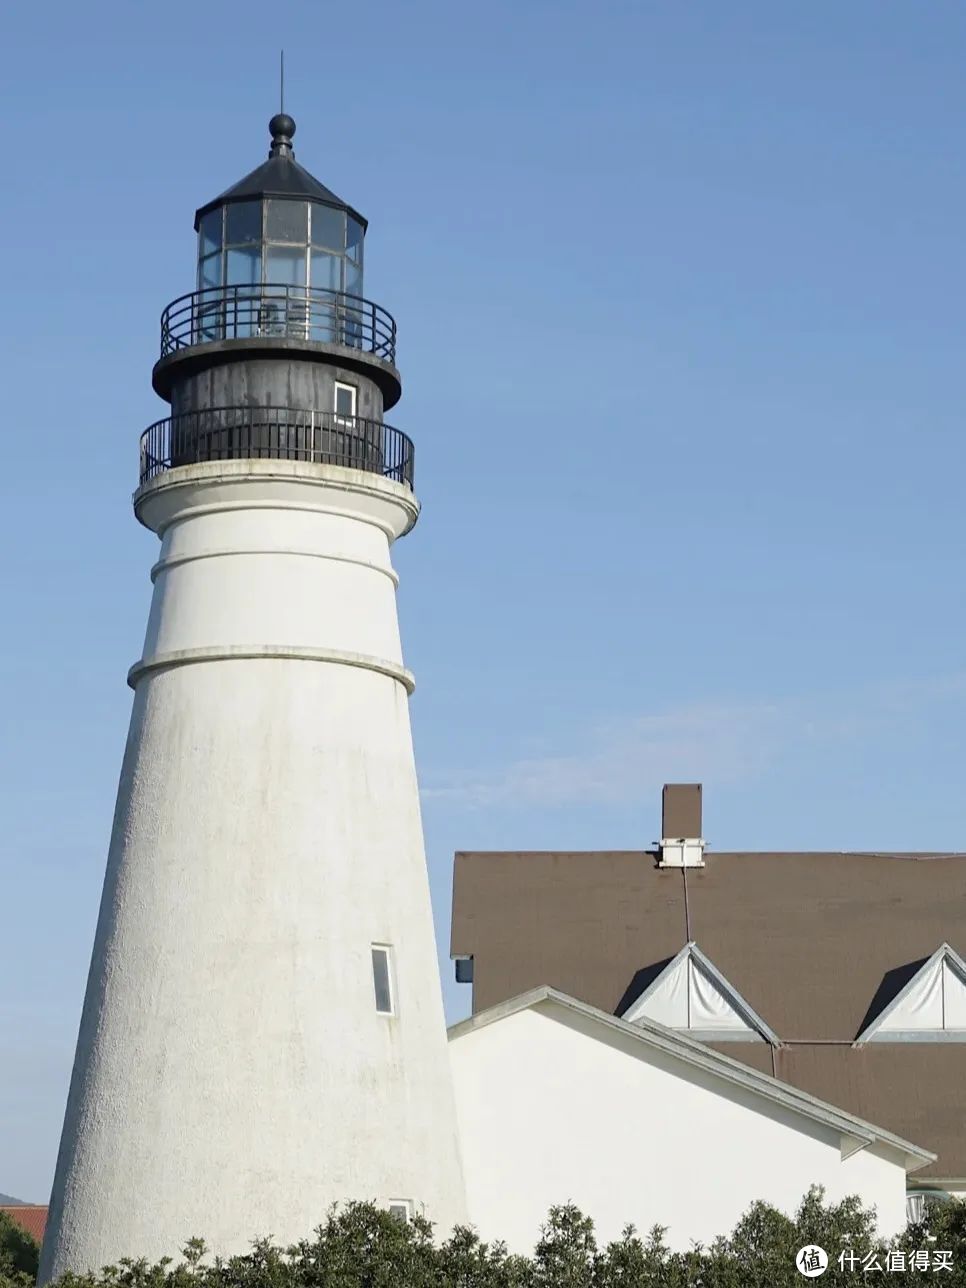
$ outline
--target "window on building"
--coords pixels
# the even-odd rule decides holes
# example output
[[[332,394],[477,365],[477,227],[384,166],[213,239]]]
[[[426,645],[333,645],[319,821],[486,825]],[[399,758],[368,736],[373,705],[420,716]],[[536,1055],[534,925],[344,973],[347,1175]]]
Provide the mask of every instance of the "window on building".
[[[357,387],[337,381],[334,386],[334,409],[339,422],[356,417],[357,399]]]
[[[749,1041],[763,1040],[779,1046],[778,1037],[694,943],[690,942],[672,959],[656,965],[649,981],[641,993],[623,1012],[622,1018],[630,1022],[652,1020],[705,1040],[722,1041],[730,1040]]]
[[[405,1225],[411,1220],[413,1212],[413,1206],[411,1200],[392,1200],[388,1205],[389,1214]]]
[[[925,1041],[966,1042],[966,960],[947,943],[942,943],[930,958],[898,967],[891,973],[898,990],[856,1038],[856,1043],[896,1041],[902,1042]]]
[[[389,1015],[394,1014],[394,1003],[391,972],[391,952],[389,946],[379,945],[373,945],[371,950],[375,1001],[377,1013]]]

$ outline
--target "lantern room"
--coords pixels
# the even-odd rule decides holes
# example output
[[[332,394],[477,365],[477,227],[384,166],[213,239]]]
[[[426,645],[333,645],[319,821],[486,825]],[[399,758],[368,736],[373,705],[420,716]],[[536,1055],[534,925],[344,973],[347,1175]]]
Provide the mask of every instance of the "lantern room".
[[[254,294],[274,292],[274,288],[338,294],[358,298],[363,296],[363,254],[366,220],[295,162],[292,144],[296,122],[286,114],[278,114],[268,124],[273,139],[268,161],[197,212],[195,222],[198,238],[197,290],[217,291],[223,288],[258,288]]]

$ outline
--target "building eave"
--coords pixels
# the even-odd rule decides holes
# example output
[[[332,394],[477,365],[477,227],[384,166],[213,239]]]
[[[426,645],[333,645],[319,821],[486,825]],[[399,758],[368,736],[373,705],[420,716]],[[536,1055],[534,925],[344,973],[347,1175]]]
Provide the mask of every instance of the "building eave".
[[[728,1083],[761,1096],[768,1101],[839,1133],[843,1149],[849,1149],[849,1142],[861,1142],[860,1149],[877,1144],[896,1151],[903,1156],[906,1172],[913,1172],[937,1160],[937,1155],[895,1135],[750,1067],[650,1019],[642,1018],[632,1023],[587,1004],[547,986],[541,986],[482,1011],[450,1027],[447,1035],[451,1042],[522,1011],[547,1007],[572,1012],[598,1025],[603,1032],[633,1040],[677,1058],[687,1065],[709,1073]]]

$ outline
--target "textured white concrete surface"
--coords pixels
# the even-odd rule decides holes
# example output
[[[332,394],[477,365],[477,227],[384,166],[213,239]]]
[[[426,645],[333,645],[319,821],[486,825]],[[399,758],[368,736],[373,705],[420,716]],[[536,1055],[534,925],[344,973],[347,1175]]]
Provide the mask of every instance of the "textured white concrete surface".
[[[399,485],[335,467],[248,460],[182,467],[160,477],[136,495],[138,516],[162,535],[161,553],[120,783],[106,877],[51,1203],[40,1279],[100,1266],[122,1256],[177,1254],[189,1236],[202,1234],[219,1253],[242,1252],[257,1235],[286,1241],[310,1234],[333,1201],[409,1199],[445,1230],[466,1213],[405,685],[391,674],[402,666],[389,547],[417,518],[413,496]],[[398,1013],[388,1018],[375,1010],[370,946],[391,944]],[[355,665],[291,656],[299,652],[355,655]]]
[[[878,1210],[880,1230],[889,1235],[905,1224],[906,1160],[902,1152],[877,1142],[843,1160],[843,1133],[716,1074],[552,1004],[540,1004],[474,1027],[472,1021],[453,1028],[450,1044],[471,1219],[485,1239],[504,1238],[512,1251],[531,1252],[550,1206],[572,1201],[594,1219],[599,1242],[617,1238],[628,1222],[645,1232],[654,1224],[667,1225],[669,1245],[679,1250],[729,1232],[753,1200],[764,1199],[787,1211],[793,1210],[812,1183],[824,1184],[831,1200],[855,1193]]]

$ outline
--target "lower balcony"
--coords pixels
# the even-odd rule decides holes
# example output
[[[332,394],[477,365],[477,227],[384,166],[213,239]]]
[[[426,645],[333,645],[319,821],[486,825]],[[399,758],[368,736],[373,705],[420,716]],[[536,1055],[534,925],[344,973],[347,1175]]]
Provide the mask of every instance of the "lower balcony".
[[[336,465],[377,474],[413,489],[413,445],[409,437],[396,428],[377,421],[335,413],[273,407],[224,407],[184,413],[156,422],[143,432],[140,442],[140,484],[175,466],[222,460],[247,459],[279,459]]]

